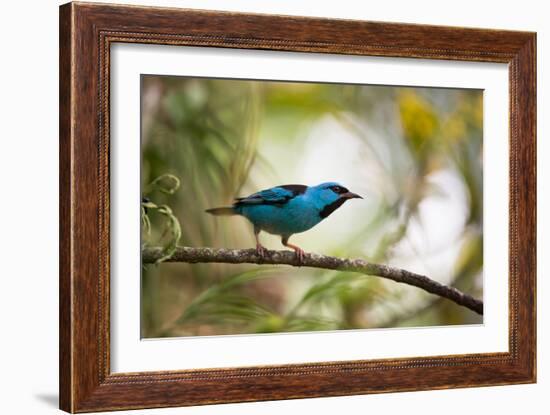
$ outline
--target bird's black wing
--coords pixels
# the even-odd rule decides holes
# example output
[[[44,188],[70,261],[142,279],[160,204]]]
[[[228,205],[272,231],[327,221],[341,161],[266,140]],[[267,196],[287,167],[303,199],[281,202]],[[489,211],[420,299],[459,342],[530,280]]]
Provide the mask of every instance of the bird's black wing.
[[[244,205],[256,205],[260,204],[283,205],[298,195],[303,193],[307,190],[307,186],[303,185],[296,185],[292,184],[290,185],[284,185],[260,191],[244,198],[237,198],[235,201],[235,206]]]

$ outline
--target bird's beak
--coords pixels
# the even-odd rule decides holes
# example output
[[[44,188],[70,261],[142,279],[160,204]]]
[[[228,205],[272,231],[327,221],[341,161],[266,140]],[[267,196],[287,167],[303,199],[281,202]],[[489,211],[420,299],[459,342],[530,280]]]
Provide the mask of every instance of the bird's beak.
[[[345,199],[350,199],[357,198],[362,199],[364,198],[359,195],[351,192],[348,192],[341,194],[341,197]]]

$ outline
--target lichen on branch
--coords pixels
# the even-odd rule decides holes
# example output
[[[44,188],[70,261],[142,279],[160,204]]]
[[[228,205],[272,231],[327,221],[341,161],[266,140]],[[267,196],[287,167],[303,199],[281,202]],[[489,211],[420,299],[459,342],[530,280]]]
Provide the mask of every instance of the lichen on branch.
[[[437,296],[448,299],[481,315],[483,314],[483,302],[453,287],[442,284],[425,276],[402,269],[381,264],[371,263],[362,259],[339,258],[311,253],[306,254],[300,263],[293,251],[267,251],[266,256],[259,256],[255,249],[231,249],[202,247],[198,248],[186,247],[177,247],[168,258],[163,258],[164,254],[163,248],[157,247],[149,247],[142,250],[142,263],[156,263],[162,258],[167,262],[204,263],[259,264],[299,266],[361,273],[372,276],[376,276],[417,287]]]

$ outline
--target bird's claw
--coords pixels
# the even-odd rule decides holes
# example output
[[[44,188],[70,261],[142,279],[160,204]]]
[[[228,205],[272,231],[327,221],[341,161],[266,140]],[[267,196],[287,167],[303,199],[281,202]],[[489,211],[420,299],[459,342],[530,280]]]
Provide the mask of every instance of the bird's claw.
[[[303,264],[305,255],[306,255],[305,251],[300,248],[296,247],[294,249],[296,256],[297,261],[299,265]]]
[[[256,254],[261,258],[265,258],[267,253],[267,249],[263,246],[261,244],[257,244],[256,247]]]

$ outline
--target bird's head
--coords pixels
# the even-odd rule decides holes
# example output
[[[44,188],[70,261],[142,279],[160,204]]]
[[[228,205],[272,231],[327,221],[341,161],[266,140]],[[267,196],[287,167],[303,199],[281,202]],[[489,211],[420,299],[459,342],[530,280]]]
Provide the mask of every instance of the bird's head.
[[[309,194],[313,199],[320,211],[320,215],[323,219],[327,217],[349,199],[358,198],[362,199],[362,197],[354,193],[350,192],[347,188],[336,182],[327,182],[311,187],[308,191]]]

